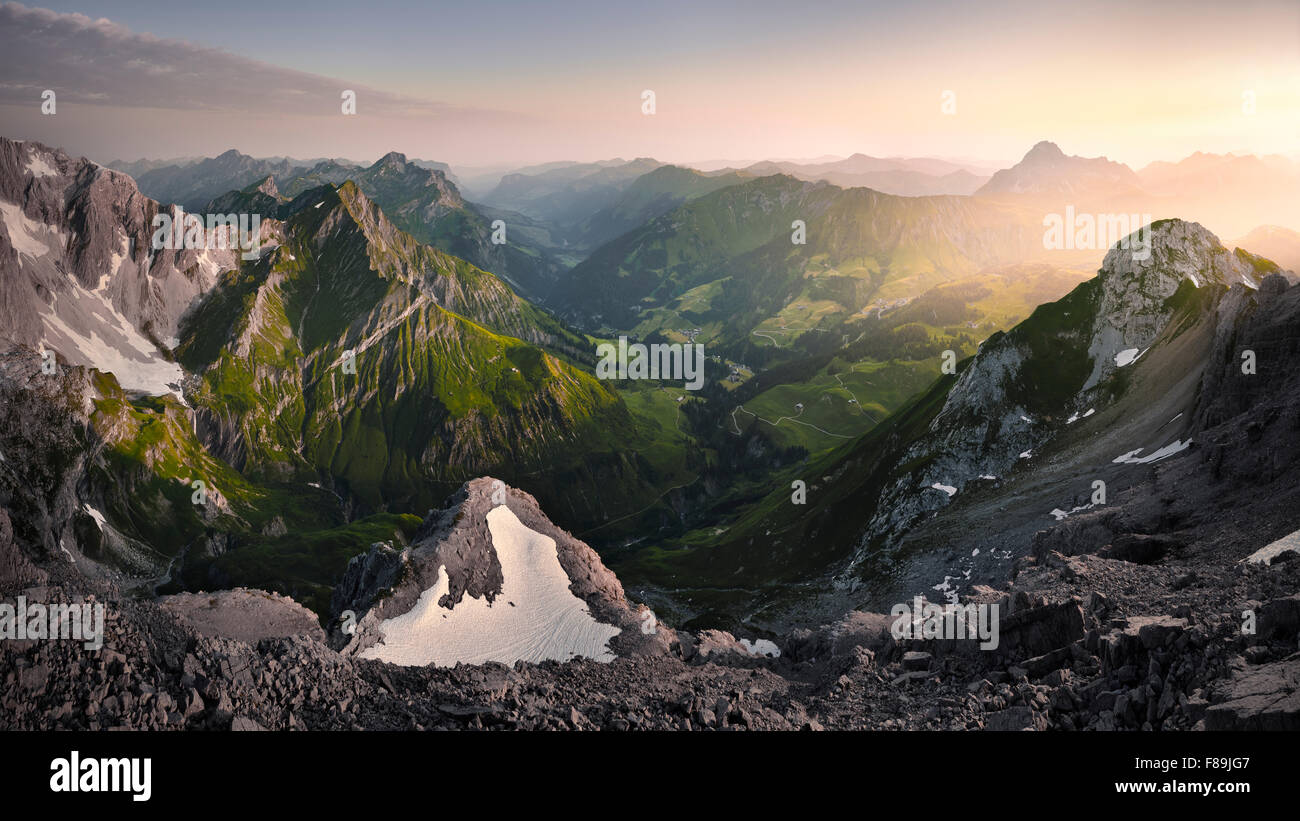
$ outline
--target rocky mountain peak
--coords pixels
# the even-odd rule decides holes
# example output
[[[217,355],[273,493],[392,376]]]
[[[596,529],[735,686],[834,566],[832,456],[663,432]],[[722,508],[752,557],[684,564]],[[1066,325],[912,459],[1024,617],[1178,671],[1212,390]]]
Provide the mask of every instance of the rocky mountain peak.
[[[1045,140],[1037,143],[1027,153],[1021,161],[1027,163],[1045,163],[1068,159],[1063,151],[1053,142]]]
[[[404,169],[408,164],[408,160],[405,154],[395,151],[391,151],[379,159],[375,165],[378,168],[387,168]]]
[[[1044,306],[1013,330],[990,338],[954,382],[927,431],[898,461],[924,467],[902,474],[884,493],[858,553],[863,557],[873,540],[890,539],[946,504],[953,494],[916,491],[920,488],[951,488],[959,494],[966,483],[987,476],[1003,476],[1053,438],[1058,427],[1043,419],[1060,418],[1084,405],[1102,407],[1106,397],[1090,394],[1120,369],[1130,366],[1155,346],[1178,312],[1177,291],[1214,286],[1257,291],[1259,280],[1272,264],[1241,251],[1229,252],[1214,235],[1196,222],[1161,220],[1135,234],[1108,253],[1097,278],[1083,284],[1061,301]],[[1285,282],[1277,275],[1270,282]]]
[[[268,175],[257,187],[255,190],[270,197],[275,198],[279,198],[279,192],[274,179],[273,175]]]
[[[1013,167],[997,171],[976,194],[1012,194],[1050,196],[1090,197],[1104,194],[1131,193],[1141,189],[1139,177],[1126,165],[1100,157],[1089,158],[1065,154],[1054,142],[1040,141]]]
[[[1100,295],[1089,349],[1094,365],[1092,373],[1084,386],[1085,390],[1098,384],[1134,356],[1140,356],[1162,331],[1173,311],[1166,304],[1186,279],[1199,289],[1212,284],[1226,287],[1241,286],[1258,290],[1258,276],[1248,257],[1228,251],[1215,235],[1197,223],[1172,219],[1158,221],[1129,237],[1107,253],[1099,273]]]
[[[1175,219],[1157,221],[1132,234],[1106,254],[1100,272],[1104,281],[1114,286],[1120,277],[1138,277],[1153,295],[1163,299],[1171,295],[1183,279],[1190,279],[1197,288],[1213,283],[1228,287],[1239,284],[1256,289],[1258,285],[1253,267],[1240,256],[1230,252],[1213,233],[1198,223]]]
[[[346,180],[335,189],[338,202],[344,206],[358,224],[365,226],[378,226],[388,223],[379,208],[362,190],[358,184],[351,180]],[[326,203],[331,203],[333,198],[326,195],[324,199]]]

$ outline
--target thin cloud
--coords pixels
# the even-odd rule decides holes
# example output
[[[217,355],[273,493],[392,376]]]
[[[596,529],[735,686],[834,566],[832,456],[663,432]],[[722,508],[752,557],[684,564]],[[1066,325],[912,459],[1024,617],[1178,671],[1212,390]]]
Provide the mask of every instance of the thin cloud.
[[[473,109],[386,92],[337,79],[294,70],[185,41],[138,33],[107,19],[6,3],[0,9],[0,104],[33,104],[45,88],[55,90],[60,104],[73,103],[139,108],[237,112],[249,115],[330,115],[339,113],[344,88],[357,92],[357,110],[374,115],[471,119],[500,122],[520,119],[518,115],[484,109]]]

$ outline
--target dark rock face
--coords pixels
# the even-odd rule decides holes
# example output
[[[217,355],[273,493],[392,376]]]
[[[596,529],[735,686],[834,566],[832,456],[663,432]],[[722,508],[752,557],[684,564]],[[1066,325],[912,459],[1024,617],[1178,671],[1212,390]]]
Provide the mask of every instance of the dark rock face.
[[[1001,620],[999,653],[1014,654],[1018,653],[1025,657],[1037,657],[1049,652],[1066,647],[1083,637],[1084,629],[1083,612],[1078,601],[1073,600],[1055,604],[1036,607],[1023,606],[1011,611]]]
[[[1213,358],[1204,369],[1196,418],[1202,431],[1203,458],[1217,477],[1239,484],[1264,485],[1275,483],[1291,468],[1300,452],[1300,373],[1295,363],[1300,360],[1300,290],[1275,273],[1267,278],[1250,304],[1225,306],[1213,349]],[[1254,358],[1254,373],[1243,373],[1248,352]]]
[[[342,579],[334,589],[331,599],[331,612],[333,620],[338,620],[344,611],[351,610],[355,613],[366,613],[377,598],[397,584],[407,570],[408,564],[408,551],[399,551],[388,545],[380,543],[371,546],[366,553],[355,557],[350,561]]]
[[[33,564],[22,552],[15,540],[12,526],[8,512],[0,508],[0,591],[25,587],[30,584],[41,585],[48,579],[48,575]]]
[[[0,433],[0,506],[7,510],[6,528],[11,546],[6,564],[13,568],[14,578],[32,578],[29,561],[64,561],[81,541],[75,536],[75,523],[81,509],[77,491],[94,451],[94,441],[85,428],[86,414],[82,402],[89,383],[88,374],[81,369],[63,367],[57,376],[42,375],[40,358],[30,352],[14,351],[0,354],[0,407],[4,408],[6,423]],[[27,551],[26,560],[17,551],[20,546]]]

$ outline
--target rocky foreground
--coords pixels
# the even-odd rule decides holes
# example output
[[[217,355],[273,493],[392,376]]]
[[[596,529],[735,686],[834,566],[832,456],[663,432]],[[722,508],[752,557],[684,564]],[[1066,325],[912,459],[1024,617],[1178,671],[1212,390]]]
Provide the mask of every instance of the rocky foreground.
[[[401,667],[340,653],[296,604],[258,591],[230,591],[214,596],[170,597],[162,603],[122,597],[109,582],[90,580],[64,562],[39,568],[16,548],[6,514],[0,513],[0,598],[45,602],[96,600],[107,604],[103,650],[95,652],[71,640],[0,640],[0,726],[4,729],[613,729],[709,730],[934,729],[955,730],[1300,729],[1300,560],[1284,551],[1269,564],[1199,562],[1195,571],[1086,554],[1067,557],[1054,550],[1020,560],[1004,591],[979,587],[970,601],[999,602],[1003,614],[997,651],[979,651],[971,641],[894,640],[886,615],[854,612],[834,624],[780,637],[780,658],[752,657],[729,633],[662,630],[666,640],[607,664],[587,660],[436,668]],[[1256,614],[1256,634],[1242,634],[1242,603]],[[262,638],[238,640],[220,634],[258,635]]]

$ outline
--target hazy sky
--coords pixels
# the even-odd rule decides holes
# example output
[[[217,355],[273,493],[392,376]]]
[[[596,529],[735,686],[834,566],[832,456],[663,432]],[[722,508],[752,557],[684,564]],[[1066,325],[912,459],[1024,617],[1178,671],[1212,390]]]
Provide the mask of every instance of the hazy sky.
[[[0,134],[48,142],[97,159],[212,155],[232,147],[253,155],[339,156],[368,161],[390,150],[464,166],[642,156],[677,162],[867,154],[976,158],[1006,165],[1040,139],[1052,139],[1071,154],[1105,155],[1138,167],[1153,159],[1179,159],[1194,151],[1300,152],[1300,2],[1292,0],[1213,2],[727,2],[421,2],[317,0],[290,10],[264,0],[195,4],[142,2],[50,2],[43,7],[0,6]],[[340,113],[342,89],[357,91],[357,116]],[[57,92],[57,114],[41,115],[42,90]],[[656,114],[643,115],[641,94],[655,91]],[[945,114],[941,104],[950,90],[957,110]]]

